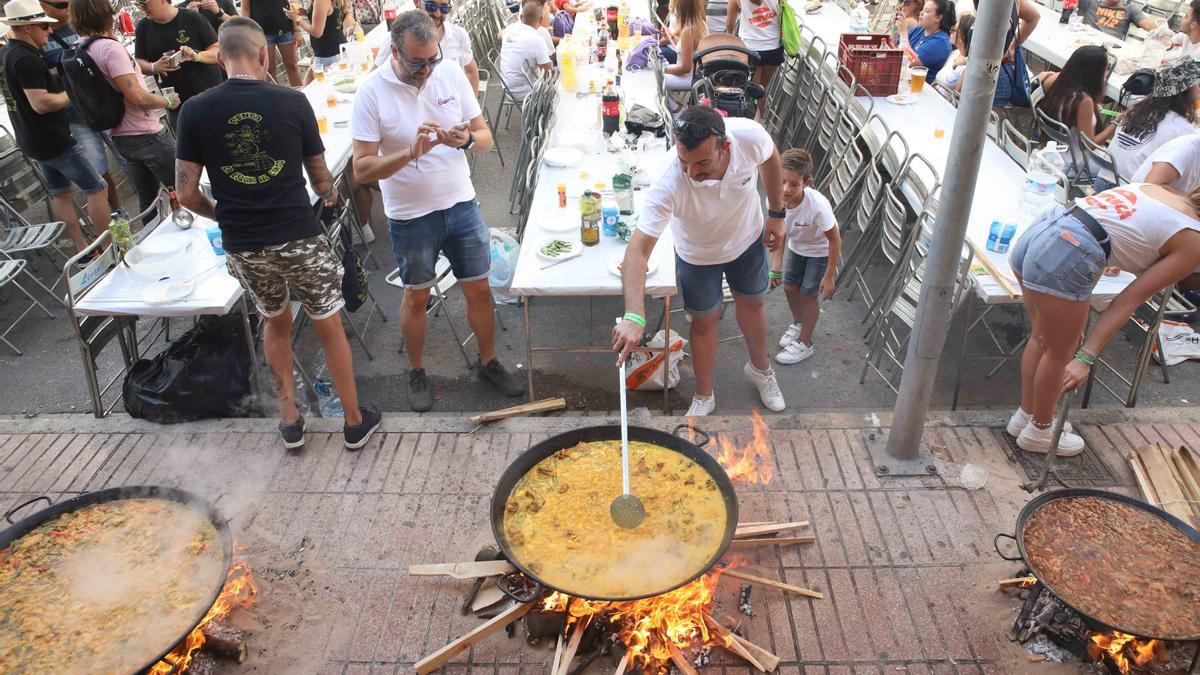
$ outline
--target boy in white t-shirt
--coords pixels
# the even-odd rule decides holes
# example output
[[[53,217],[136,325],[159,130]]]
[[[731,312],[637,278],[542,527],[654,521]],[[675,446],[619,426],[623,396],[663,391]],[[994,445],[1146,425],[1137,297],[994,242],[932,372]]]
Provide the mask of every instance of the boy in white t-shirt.
[[[771,289],[783,285],[793,321],[778,343],[783,350],[775,356],[776,362],[787,365],[798,363],[812,356],[814,351],[811,340],[819,315],[819,296],[827,300],[832,297],[835,289],[835,277],[841,244],[840,235],[830,202],[812,186],[812,158],[806,150],[794,148],[784,152],[781,156],[783,171],[783,196],[786,209],[787,245],[786,263],[782,247],[773,256],[770,278]]]

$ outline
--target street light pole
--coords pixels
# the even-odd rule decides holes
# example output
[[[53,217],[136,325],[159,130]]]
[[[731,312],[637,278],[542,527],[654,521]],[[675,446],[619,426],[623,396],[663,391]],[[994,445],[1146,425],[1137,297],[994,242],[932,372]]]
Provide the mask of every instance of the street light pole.
[[[932,474],[936,469],[921,441],[940,356],[947,337],[956,275],[961,264],[962,249],[974,195],[987,128],[1014,0],[984,0],[979,2],[968,63],[950,145],[952,150],[945,167],[935,223],[932,248],[925,262],[926,270],[890,431],[876,435],[868,443],[878,473],[890,475]]]

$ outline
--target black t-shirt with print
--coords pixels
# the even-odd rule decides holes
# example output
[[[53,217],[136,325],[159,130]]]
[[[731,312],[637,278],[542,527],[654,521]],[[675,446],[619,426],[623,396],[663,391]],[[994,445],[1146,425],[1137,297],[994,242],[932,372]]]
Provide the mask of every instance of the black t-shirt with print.
[[[186,9],[177,9],[177,14],[170,22],[159,24],[147,17],[140,20],[136,26],[135,43],[135,57],[154,63],[165,53],[176,50],[185,45],[199,53],[217,41],[217,35],[209,21],[195,11]],[[161,86],[174,87],[183,102],[223,81],[221,70],[218,65],[184,61],[178,71],[158,74]]]
[[[215,32],[218,31],[222,23],[220,19],[220,13],[210,11],[201,7],[196,7],[194,11],[196,11],[209,21]],[[216,0],[218,7],[227,17],[238,16],[238,11],[232,0]],[[176,4],[178,8],[184,8],[193,1],[187,0],[184,2]]]
[[[35,113],[23,89],[43,89],[50,93],[58,93],[65,91],[58,79],[52,74],[39,49],[21,40],[11,39],[0,53],[0,89],[3,93],[18,146],[32,159],[45,160],[55,158],[76,144],[70,133],[68,117],[65,108],[44,114]]]
[[[281,86],[255,80],[233,78],[189,101],[181,110],[177,131],[176,159],[202,164],[207,172],[216,206],[216,219],[222,232],[224,248],[235,253],[312,237],[320,233],[306,185],[303,159],[325,153],[313,109],[303,93]]]

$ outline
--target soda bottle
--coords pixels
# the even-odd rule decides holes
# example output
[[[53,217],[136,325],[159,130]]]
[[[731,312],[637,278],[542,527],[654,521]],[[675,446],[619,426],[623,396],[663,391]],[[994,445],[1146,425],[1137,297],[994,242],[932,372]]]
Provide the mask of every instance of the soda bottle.
[[[595,246],[600,242],[601,219],[601,195],[591,190],[585,190],[580,199],[581,235],[581,241],[584,246]]]
[[[182,207],[177,198],[175,190],[169,191],[169,202],[172,213],[172,219],[175,225],[181,229],[189,229],[192,225],[194,221],[194,215],[189,211]]]
[[[564,41],[560,47],[562,53],[559,60],[560,64],[561,81],[565,91],[571,92],[575,91],[578,87],[576,65],[576,53],[574,47]]]
[[[132,248],[133,242],[130,221],[121,209],[110,212],[110,218],[109,231],[120,252],[124,255]]]
[[[597,48],[597,60],[603,62],[607,55],[607,51],[608,37],[606,33],[602,33],[599,40]]]
[[[610,39],[615,40],[618,38],[619,22],[619,10],[617,6],[614,5],[607,8],[606,20]]]
[[[609,80],[602,94],[602,101],[601,105],[602,117],[602,131],[606,137],[619,132],[621,110],[620,112],[620,98],[613,84],[612,80]]]

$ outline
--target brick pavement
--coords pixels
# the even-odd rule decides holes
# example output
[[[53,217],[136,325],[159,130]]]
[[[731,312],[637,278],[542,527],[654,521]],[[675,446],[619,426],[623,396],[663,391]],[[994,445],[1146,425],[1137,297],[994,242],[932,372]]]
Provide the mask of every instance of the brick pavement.
[[[0,508],[46,493],[57,500],[102,487],[147,483],[176,485],[214,499],[231,520],[235,537],[263,587],[260,605],[240,620],[252,631],[251,658],[237,672],[372,674],[411,672],[411,663],[480,623],[456,609],[469,582],[408,577],[403,571],[411,563],[471,560],[479,547],[491,541],[487,509],[492,485],[504,466],[533,442],[578,425],[603,422],[594,418],[566,417],[514,420],[471,434],[464,418],[389,416],[378,438],[359,454],[344,453],[329,421],[316,421],[304,452],[282,453],[268,420],[235,420],[160,428],[119,417],[102,420],[64,416],[31,420],[0,418]],[[946,469],[941,477],[877,480],[870,468],[861,436],[865,418],[846,415],[770,417],[777,476],[768,486],[738,486],[741,520],[812,520],[815,545],[748,549],[739,562],[753,572],[823,591],[827,599],[810,601],[755,587],[752,619],[736,614],[738,583],[722,581],[716,615],[741,618],[748,637],[782,657],[781,673],[980,673],[1029,672],[1022,652],[1003,639],[1017,603],[994,592],[994,580],[1016,573],[1015,565],[998,560],[990,542],[997,532],[1009,532],[1028,495],[1016,487],[1024,478],[1004,454],[997,414],[965,413],[933,420],[925,435]],[[1129,449],[1157,440],[1200,447],[1200,416],[1188,410],[1078,413],[1075,422],[1121,484],[1113,488],[1132,494],[1132,479],[1121,458]],[[508,673],[546,672],[554,653],[499,636],[482,642],[456,660],[448,670]],[[990,469],[985,489],[968,491],[957,484],[958,466],[969,461]],[[709,421],[708,429],[744,439],[746,418],[720,418]],[[745,671],[737,658],[719,657],[703,671]],[[658,418],[651,425],[669,428],[671,420]]]

